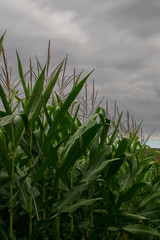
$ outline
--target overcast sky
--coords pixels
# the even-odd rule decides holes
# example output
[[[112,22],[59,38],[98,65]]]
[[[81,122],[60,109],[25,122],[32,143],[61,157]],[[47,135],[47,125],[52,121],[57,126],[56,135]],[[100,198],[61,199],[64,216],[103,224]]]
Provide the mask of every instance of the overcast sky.
[[[4,44],[8,60],[8,64],[17,67],[16,54],[17,49],[24,65],[28,66],[28,58],[37,55],[42,61],[46,59],[48,40],[51,39],[51,56],[54,67],[69,53],[68,67],[71,69],[75,68],[79,71],[84,69],[86,73],[90,72],[94,67],[95,70],[89,80],[90,84],[94,78],[96,87],[99,91],[99,96],[105,96],[109,101],[111,107],[115,99],[120,110],[129,111],[139,123],[144,118],[143,124],[145,133],[148,134],[155,128],[152,139],[160,138],[160,0],[53,0],[0,0],[0,36],[7,28]]]

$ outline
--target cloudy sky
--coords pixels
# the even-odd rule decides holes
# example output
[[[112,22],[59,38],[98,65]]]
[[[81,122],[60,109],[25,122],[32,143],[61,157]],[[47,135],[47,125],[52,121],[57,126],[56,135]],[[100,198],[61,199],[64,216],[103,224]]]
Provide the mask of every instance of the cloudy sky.
[[[17,49],[24,65],[28,66],[28,59],[36,55],[43,61],[46,57],[48,40],[51,39],[51,56],[54,67],[69,53],[68,68],[71,69],[75,68],[79,71],[84,69],[87,74],[94,68],[95,70],[89,81],[95,80],[95,85],[99,92],[99,97],[104,96],[109,100],[110,109],[111,109],[115,99],[120,110],[129,111],[139,123],[143,118],[144,133],[149,134],[155,129],[151,139],[160,139],[160,0],[66,0],[0,0],[0,31],[1,35],[7,28],[4,44],[8,60],[8,64],[16,68],[16,49]]]

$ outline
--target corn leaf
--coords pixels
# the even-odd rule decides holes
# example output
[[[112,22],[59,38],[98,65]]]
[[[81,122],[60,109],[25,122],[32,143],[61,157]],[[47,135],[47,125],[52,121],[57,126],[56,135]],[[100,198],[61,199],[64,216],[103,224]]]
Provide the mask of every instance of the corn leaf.
[[[32,94],[32,98],[31,96],[24,108],[24,114],[27,116],[28,120],[29,121],[35,113],[40,102],[42,94],[44,82],[45,67],[42,72],[36,82],[33,89]],[[23,124],[27,122],[25,121],[24,123],[24,119],[20,118],[18,119],[17,120],[17,125],[15,135],[15,141],[16,143],[15,148],[17,148],[17,147],[22,136],[23,136],[26,124]]]
[[[118,133],[118,128],[122,117],[123,111],[120,115],[120,117],[119,117],[117,125],[116,125],[111,137],[109,140],[109,145],[113,144],[114,141]]]
[[[152,202],[157,199],[159,199],[160,195],[160,190],[157,191],[153,193],[154,194],[149,195],[144,198],[139,206],[140,207],[144,206],[150,203],[151,202]]]
[[[146,226],[142,224],[135,224],[133,225],[129,225],[125,227],[121,228],[124,230],[128,232],[133,234],[137,234],[140,235],[138,234],[149,235],[147,234],[160,237],[160,233],[156,230],[150,227]]]
[[[8,116],[1,117],[0,120],[0,127],[7,125],[14,121],[14,117],[15,119],[16,115],[6,115]]]
[[[4,91],[0,82],[0,96],[3,103],[3,105],[7,113],[7,114],[11,115],[12,114],[11,109],[8,102]]]
[[[63,207],[61,211],[59,212],[63,213],[72,212],[76,210],[82,206],[88,206],[92,205],[97,201],[102,200],[102,198],[96,198],[92,199],[82,199],[76,203],[74,204],[72,204],[68,206]]]
[[[25,95],[28,100],[29,96],[26,85],[24,78],[23,73],[22,65],[17,51],[16,51],[18,63],[18,67],[19,75],[21,80]]]
[[[65,101],[60,110],[56,116],[48,132],[43,151],[47,152],[46,151],[48,150],[48,145],[49,147],[50,142],[52,139],[52,134],[55,130],[57,126],[62,120],[64,116],[75,99],[81,90],[84,84],[90,75],[93,71],[90,73],[84,78],[79,83],[76,87],[74,87]]]
[[[33,124],[36,121],[42,108],[42,107],[46,105],[50,97],[54,87],[56,83],[58,78],[63,65],[63,62],[62,62],[58,70],[54,76],[53,76],[45,90],[45,91],[42,96],[41,101],[39,103],[37,107],[37,109],[34,114],[33,117]]]
[[[74,165],[78,158],[79,158],[84,154],[86,150],[89,146],[90,143],[93,139],[97,133],[101,126],[101,124],[97,124],[88,129],[77,139],[75,141],[70,149],[61,166],[57,171],[56,173],[55,180],[55,184],[58,180],[63,174],[65,172]],[[82,149],[81,145],[81,140],[82,138],[83,147]]]

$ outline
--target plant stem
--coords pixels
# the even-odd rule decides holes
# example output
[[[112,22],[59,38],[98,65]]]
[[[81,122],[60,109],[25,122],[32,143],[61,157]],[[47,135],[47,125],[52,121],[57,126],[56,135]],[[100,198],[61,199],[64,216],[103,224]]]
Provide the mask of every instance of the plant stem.
[[[10,205],[9,209],[10,215],[10,225],[9,234],[11,240],[13,237],[13,195],[14,179],[14,167],[15,153],[14,146],[15,148],[15,143],[14,128],[13,123],[12,126],[12,165],[11,174],[10,189]]]
[[[33,222],[32,219],[33,221],[32,210],[32,198],[33,190],[31,186],[30,191],[30,209],[29,213],[30,211],[30,216],[29,229],[29,235],[32,235],[33,226]]]
[[[59,217],[56,217],[54,221],[53,228],[53,232],[54,240],[60,240],[59,231],[60,220]]]
[[[12,168],[11,179],[10,194],[10,205],[9,209],[10,215],[10,239],[12,239],[13,233],[13,194],[14,178],[14,164],[15,154],[13,154],[12,159]]]
[[[46,193],[45,180],[45,172],[43,175],[43,205],[45,203],[46,197]],[[44,208],[43,211],[43,219],[47,218],[46,217],[46,208]]]
[[[93,207],[91,210],[91,226],[92,232],[94,227],[93,222]]]
[[[59,234],[60,230],[60,218],[59,216],[57,217],[56,218],[54,222],[53,229],[53,233],[55,237],[54,239],[57,240],[61,239],[60,238]],[[57,197],[57,201],[61,200],[60,199],[61,190],[60,189],[60,177],[58,180],[58,184],[57,186],[58,190]],[[58,149],[57,153],[58,159],[58,161],[57,165],[59,169],[60,166],[60,152]]]
[[[71,191],[73,188],[73,169],[71,168],[70,174],[71,186]],[[73,232],[74,224],[72,211],[70,216],[71,220],[71,234]]]
[[[43,173],[43,191],[42,198],[43,204],[45,204],[46,198],[46,171],[47,171],[46,169]],[[47,218],[46,217],[46,209],[44,206],[43,211],[43,219]],[[42,123],[44,126],[44,111],[42,114]],[[44,145],[44,137],[45,133],[43,130],[42,135],[42,139]],[[44,158],[46,157],[43,157],[43,161],[44,163],[46,159]]]
[[[33,225],[33,218],[32,214],[33,208],[33,202],[32,204],[33,200],[33,193],[32,180],[33,174],[31,169],[31,173],[30,177],[31,179],[30,194],[30,207],[29,211],[30,215],[29,230],[29,234],[30,236],[32,235]],[[31,122],[30,137],[30,151],[32,155],[32,124]],[[30,161],[30,170],[32,167],[32,162],[33,158],[31,158]]]

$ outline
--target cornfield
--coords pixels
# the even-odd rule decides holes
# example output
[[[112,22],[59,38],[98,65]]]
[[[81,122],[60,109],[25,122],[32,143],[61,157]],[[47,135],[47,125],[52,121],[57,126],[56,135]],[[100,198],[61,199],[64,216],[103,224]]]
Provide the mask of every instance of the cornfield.
[[[27,240],[70,239],[82,240],[113,239],[129,240],[134,239],[160,239],[160,168],[157,160],[152,161],[154,154],[151,150],[146,153],[147,145],[143,143],[138,135],[141,125],[136,126],[134,120],[131,129],[128,124],[127,131],[122,120],[122,114],[115,105],[115,112],[113,120],[109,115],[108,110],[101,107],[101,101],[96,105],[97,92],[95,92],[93,83],[93,90],[89,105],[87,91],[87,80],[92,72],[83,78],[81,73],[76,76],[75,69],[72,76],[67,78],[65,74],[67,62],[67,56],[56,69],[49,74],[50,52],[50,42],[49,44],[47,62],[43,69],[37,58],[37,72],[34,71],[31,59],[28,73],[29,80],[26,79],[18,52],[17,56],[19,79],[13,87],[8,69],[7,62],[3,46],[4,33],[0,40],[1,55],[5,65],[1,68],[0,81],[0,93],[2,110],[0,112],[0,224],[0,239],[4,240],[9,239]],[[71,90],[65,94],[68,84],[72,84]],[[80,97],[80,92],[85,89],[85,97]],[[118,117],[116,121],[116,110]]]

